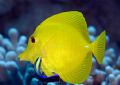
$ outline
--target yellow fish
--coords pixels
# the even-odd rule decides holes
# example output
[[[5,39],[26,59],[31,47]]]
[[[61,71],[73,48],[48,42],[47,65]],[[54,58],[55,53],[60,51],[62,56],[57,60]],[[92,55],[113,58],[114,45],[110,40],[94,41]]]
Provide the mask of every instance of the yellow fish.
[[[95,41],[91,43],[89,37],[87,26],[86,22],[81,12],[75,11],[67,11],[69,12],[65,12],[54,15],[48,18],[39,25],[29,39],[28,45],[25,51],[19,55],[20,60],[29,61],[33,64],[35,63],[36,59],[40,58],[42,60],[40,69],[47,75],[45,76],[51,76],[55,74],[58,74],[63,81],[68,82],[75,84],[81,83],[85,81],[89,75],[91,70],[92,64],[92,54],[95,56],[99,64],[101,64],[103,60],[104,56],[106,40],[106,35],[105,31],[100,34]],[[36,68],[38,65],[37,63],[37,65]]]

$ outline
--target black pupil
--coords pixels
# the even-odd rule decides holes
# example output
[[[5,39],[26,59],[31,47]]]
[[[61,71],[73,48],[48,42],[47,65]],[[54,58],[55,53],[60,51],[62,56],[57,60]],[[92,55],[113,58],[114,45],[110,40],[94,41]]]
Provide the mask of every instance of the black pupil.
[[[31,38],[32,43],[35,43],[35,39],[36,38],[32,37]]]

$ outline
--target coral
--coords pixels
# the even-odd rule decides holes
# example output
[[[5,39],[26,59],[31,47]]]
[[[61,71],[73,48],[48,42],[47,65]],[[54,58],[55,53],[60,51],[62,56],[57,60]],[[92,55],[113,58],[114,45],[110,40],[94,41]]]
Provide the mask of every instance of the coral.
[[[6,84],[13,85],[43,85],[47,83],[45,83],[40,81],[38,77],[35,76],[36,73],[35,72],[33,65],[28,62],[23,62],[19,61],[18,56],[19,54],[25,50],[27,43],[28,38],[24,35],[20,35],[20,34],[16,28],[10,28],[8,31],[8,37],[4,37],[1,33],[0,36],[0,85],[8,85]],[[109,45],[111,42],[109,37],[108,34],[106,38],[107,40],[107,46],[105,54],[105,59],[104,57],[103,64],[101,65],[99,65],[96,60],[94,56],[93,59],[93,67],[90,75],[86,81],[82,84],[74,84],[77,85],[119,85],[120,79],[120,56],[116,53],[116,49],[113,46]],[[95,26],[88,26],[89,35],[90,35],[91,42],[95,40],[96,39],[97,31]],[[68,83],[62,82],[50,82],[46,84],[49,85],[73,85]]]
[[[15,28],[10,28],[10,30],[8,32],[8,37],[10,38],[6,38],[1,35],[3,34],[0,34],[0,84],[3,85],[1,84],[5,85],[9,84],[12,85],[16,85],[16,83],[18,83],[17,85],[22,85],[23,83],[25,73],[26,74],[25,72],[28,68],[25,67],[31,63],[29,63],[19,62],[18,57],[18,56],[21,52],[25,50],[26,47],[27,37],[23,35],[21,36],[19,36],[19,33],[17,29]],[[28,67],[33,68],[32,64],[31,66]]]
[[[91,74],[91,75],[93,78],[93,84],[90,85],[120,85],[117,83],[120,82],[119,79],[116,78],[119,76],[120,70],[119,65],[120,67],[119,61],[120,63],[119,57],[116,53],[116,52],[115,48],[109,45],[111,43],[110,40],[109,36],[108,35],[106,36],[107,44],[106,42],[107,46],[104,59],[102,65],[98,65],[98,64],[94,58],[93,59],[93,65],[94,63],[93,68]],[[90,38],[92,42],[94,38],[95,39],[96,33],[96,28],[93,26],[89,26],[88,28],[90,36],[90,37],[92,36],[93,38]],[[84,85],[89,85],[89,84],[90,83],[86,84]]]

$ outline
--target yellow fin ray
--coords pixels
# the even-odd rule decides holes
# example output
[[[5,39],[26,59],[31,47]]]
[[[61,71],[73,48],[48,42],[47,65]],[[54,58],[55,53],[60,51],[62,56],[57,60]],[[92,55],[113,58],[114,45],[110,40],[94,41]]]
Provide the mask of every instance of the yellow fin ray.
[[[101,64],[103,60],[104,56],[105,49],[106,39],[106,32],[104,31],[99,35],[101,36],[97,36],[99,37],[91,44],[91,46],[93,53],[97,60],[99,64]]]
[[[41,24],[42,26],[53,23],[60,24],[58,23],[67,25],[72,26],[79,31],[80,31],[80,32],[85,40],[89,43],[90,41],[88,33],[87,25],[85,19],[82,14],[81,12],[75,11],[71,11],[67,12],[64,12],[60,13],[48,18],[49,19],[47,19]]]
[[[66,73],[60,72],[59,73],[61,78],[65,81],[75,84],[81,83],[85,81],[89,75],[91,70],[92,64],[92,53],[88,53],[87,55],[82,62],[80,66],[75,69],[71,71]]]
[[[54,74],[51,72],[42,64],[41,67],[42,71],[44,72],[46,76],[52,76]]]
[[[42,61],[41,68],[43,72],[44,72],[46,76],[51,76],[55,74],[52,72],[50,64],[46,63],[43,59]]]
[[[41,62],[41,58],[40,57],[37,59],[37,61],[35,65],[36,67],[37,72],[39,72],[39,71],[44,72],[46,74],[46,76],[52,76],[53,74],[48,68],[46,68],[44,61],[43,62]],[[40,64],[41,64],[41,65]],[[40,66],[40,67],[39,67]]]

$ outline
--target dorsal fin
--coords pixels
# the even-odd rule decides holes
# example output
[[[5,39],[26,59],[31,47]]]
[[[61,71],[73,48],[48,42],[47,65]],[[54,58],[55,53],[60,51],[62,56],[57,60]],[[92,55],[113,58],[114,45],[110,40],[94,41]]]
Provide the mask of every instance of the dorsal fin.
[[[48,24],[53,23],[57,23],[55,24],[59,23],[67,25],[72,26],[78,30],[79,32],[80,30],[80,32],[83,36],[85,40],[89,43],[90,41],[88,33],[87,25],[85,19],[82,14],[81,12],[75,11],[70,11],[68,12],[63,12],[52,16],[48,18],[41,24],[42,26]]]

